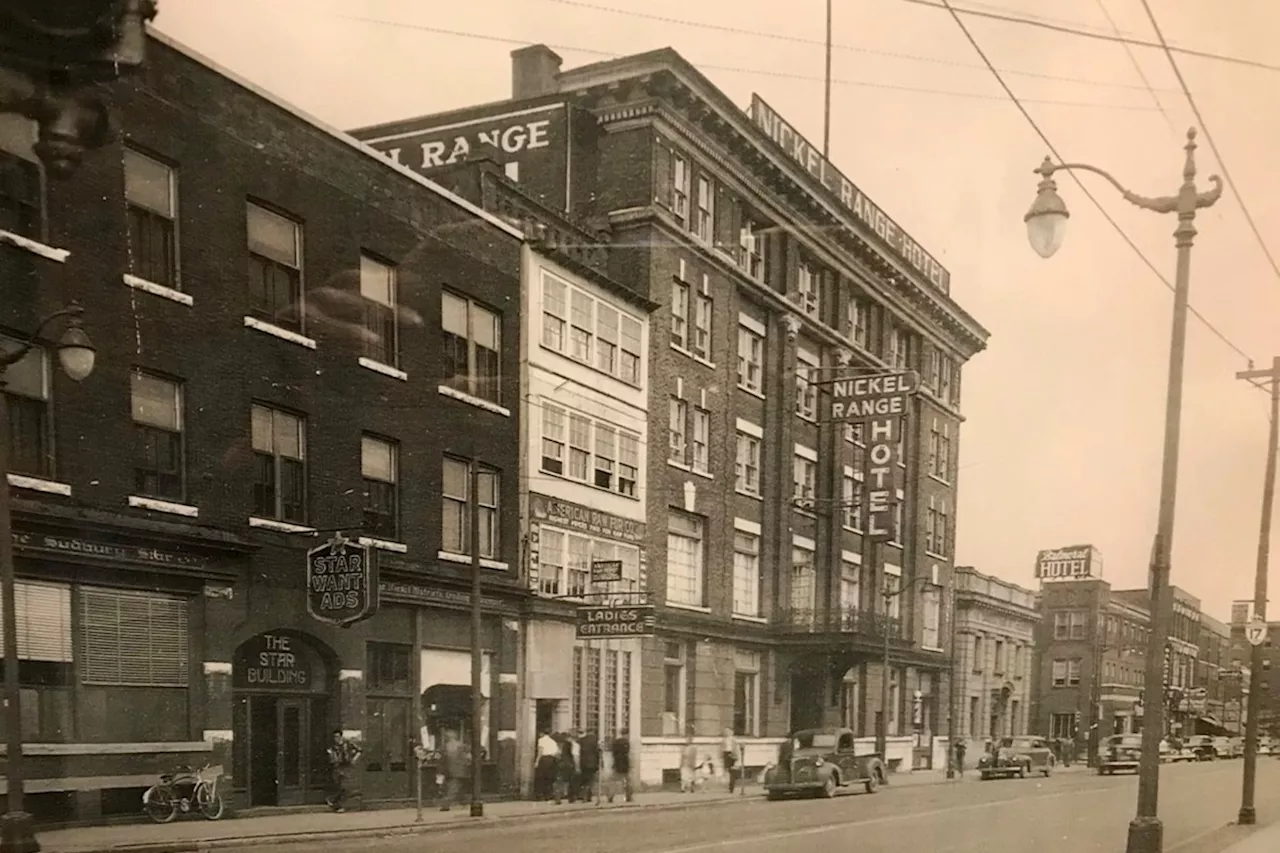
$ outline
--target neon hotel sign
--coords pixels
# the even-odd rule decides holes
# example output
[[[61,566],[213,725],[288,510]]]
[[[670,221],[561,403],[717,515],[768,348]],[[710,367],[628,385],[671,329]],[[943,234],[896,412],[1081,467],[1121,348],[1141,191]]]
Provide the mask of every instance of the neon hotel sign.
[[[774,144],[812,176],[847,210],[870,230],[896,255],[942,292],[949,293],[949,272],[864,194],[822,155],[821,151],[806,139],[758,96],[753,94],[750,117]]]

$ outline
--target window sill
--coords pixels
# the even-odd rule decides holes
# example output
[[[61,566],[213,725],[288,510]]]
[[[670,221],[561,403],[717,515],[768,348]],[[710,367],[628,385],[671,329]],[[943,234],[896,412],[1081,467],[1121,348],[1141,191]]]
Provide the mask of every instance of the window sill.
[[[761,501],[764,499],[759,492],[751,492],[740,489],[735,489],[735,494],[756,500]]]
[[[280,521],[272,519],[254,516],[249,516],[248,523],[250,527],[285,533],[300,534],[313,534],[317,532],[315,528],[309,526]]]
[[[690,467],[688,471],[692,474],[707,480],[712,481],[715,479],[714,475],[709,472]]]
[[[127,498],[129,507],[144,509],[191,518],[197,518],[200,514],[197,506],[144,496],[132,495]]]
[[[582,359],[570,353],[551,346],[544,341],[540,341],[539,347],[547,352],[568,360],[577,366],[587,368],[595,373],[621,383],[631,389],[644,390],[643,384],[640,380],[634,381],[598,367],[594,361]],[[643,366],[643,356],[640,362]]]
[[[404,554],[408,552],[408,546],[399,542],[364,536],[360,536],[357,541],[359,545],[392,552]]]
[[[769,620],[764,617],[741,614],[732,614],[732,620],[736,622],[743,622],[762,625],[767,625]]]
[[[952,482],[932,473],[928,475],[929,479],[930,479],[939,484],[949,488],[952,486]]]
[[[711,615],[712,609],[707,606],[688,604],[667,600],[665,603],[667,607],[687,611]]]
[[[472,558],[468,555],[441,550],[437,552],[437,558],[444,561],[454,563],[468,565],[472,565]],[[509,563],[502,561],[498,561],[486,558],[480,558],[479,563],[481,567],[494,570],[505,571],[509,569]]]
[[[943,648],[939,646],[936,646],[921,644],[921,649],[924,651],[936,653],[943,653]]]
[[[842,525],[842,530],[845,532],[862,535],[864,531],[856,528],[845,525]]]
[[[123,276],[123,283],[133,289],[143,291],[179,304],[191,307],[194,302],[193,297],[174,288],[156,283],[126,272]]]
[[[700,356],[689,350],[674,343],[670,344],[671,349],[695,361],[704,366],[713,369],[717,368],[715,363],[702,356]]]
[[[816,413],[811,415],[796,411],[795,416],[799,419],[805,422],[816,426],[818,422]]]
[[[7,474],[9,487],[69,497],[72,493],[72,487],[68,484],[31,476],[11,473]]]
[[[0,243],[6,243],[40,257],[60,263],[65,263],[70,256],[70,251],[53,247],[32,239],[4,230],[0,228]]]
[[[484,410],[507,417],[511,417],[511,412],[508,408],[457,390],[446,385],[438,385],[438,394],[452,398]]]
[[[317,343],[314,339],[248,315],[243,318],[244,326],[253,329],[312,350],[317,349]]]
[[[749,387],[740,383],[737,386],[738,390],[764,401],[766,398],[763,392]]]
[[[668,459],[667,464],[669,467],[677,469],[687,473],[693,473],[692,468],[688,465],[674,460]]]
[[[403,381],[407,381],[408,377],[407,372],[367,357],[359,357],[358,362],[360,366],[371,371]]]

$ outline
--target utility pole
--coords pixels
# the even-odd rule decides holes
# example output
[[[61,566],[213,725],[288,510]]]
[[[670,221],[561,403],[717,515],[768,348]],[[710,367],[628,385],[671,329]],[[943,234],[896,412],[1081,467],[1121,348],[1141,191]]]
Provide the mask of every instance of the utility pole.
[[[483,743],[481,726],[484,704],[482,679],[483,669],[482,593],[481,574],[483,570],[480,553],[481,539],[479,527],[480,518],[479,507],[481,476],[479,460],[473,458],[470,463],[469,480],[469,513],[471,561],[471,604],[470,623],[471,647],[471,686],[472,714],[470,736],[471,768],[471,790],[470,817],[482,817],[484,813],[482,795]]]
[[[1280,438],[1280,356],[1276,356],[1269,370],[1250,370],[1237,373],[1237,378],[1268,387],[1270,398],[1269,435],[1255,578],[1254,604],[1255,618],[1266,622],[1266,616],[1271,520],[1273,512],[1277,463],[1277,445]],[[1249,694],[1247,710],[1242,799],[1237,822],[1242,825],[1256,824],[1255,793],[1259,720],[1263,698],[1263,647],[1260,641],[1251,648]]]

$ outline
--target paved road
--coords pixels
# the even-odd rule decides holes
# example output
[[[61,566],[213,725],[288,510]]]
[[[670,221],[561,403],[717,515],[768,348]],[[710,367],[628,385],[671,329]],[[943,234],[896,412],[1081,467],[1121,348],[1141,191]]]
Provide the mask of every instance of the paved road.
[[[936,853],[1001,853],[1018,850],[1039,853],[1119,853],[1124,850],[1127,826],[1135,805],[1136,779],[1131,776],[1060,775],[1049,779],[995,781],[884,790],[874,795],[856,794],[832,800],[739,803],[672,812],[618,812],[557,822],[553,820],[436,832],[423,836],[325,842],[324,853],[407,853],[429,848],[434,853],[744,853],[786,853],[815,850],[856,850],[860,853],[909,850]],[[1214,853],[1239,837],[1239,829],[1227,828],[1238,808],[1242,761],[1165,766],[1162,773],[1161,811],[1165,821],[1165,853]],[[1280,821],[1280,759],[1259,762],[1259,822]],[[242,849],[300,853],[302,846],[263,846]]]

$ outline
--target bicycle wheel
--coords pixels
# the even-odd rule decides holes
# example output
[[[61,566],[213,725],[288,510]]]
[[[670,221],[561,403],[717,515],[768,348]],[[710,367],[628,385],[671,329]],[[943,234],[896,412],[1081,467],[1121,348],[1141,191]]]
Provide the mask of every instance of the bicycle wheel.
[[[217,820],[223,815],[224,805],[221,795],[207,785],[201,784],[197,790],[195,796],[197,806],[203,816],[209,820]]]
[[[173,821],[177,814],[178,804],[176,799],[167,787],[159,786],[153,786],[144,793],[144,808],[149,817],[155,822],[161,824]]]

